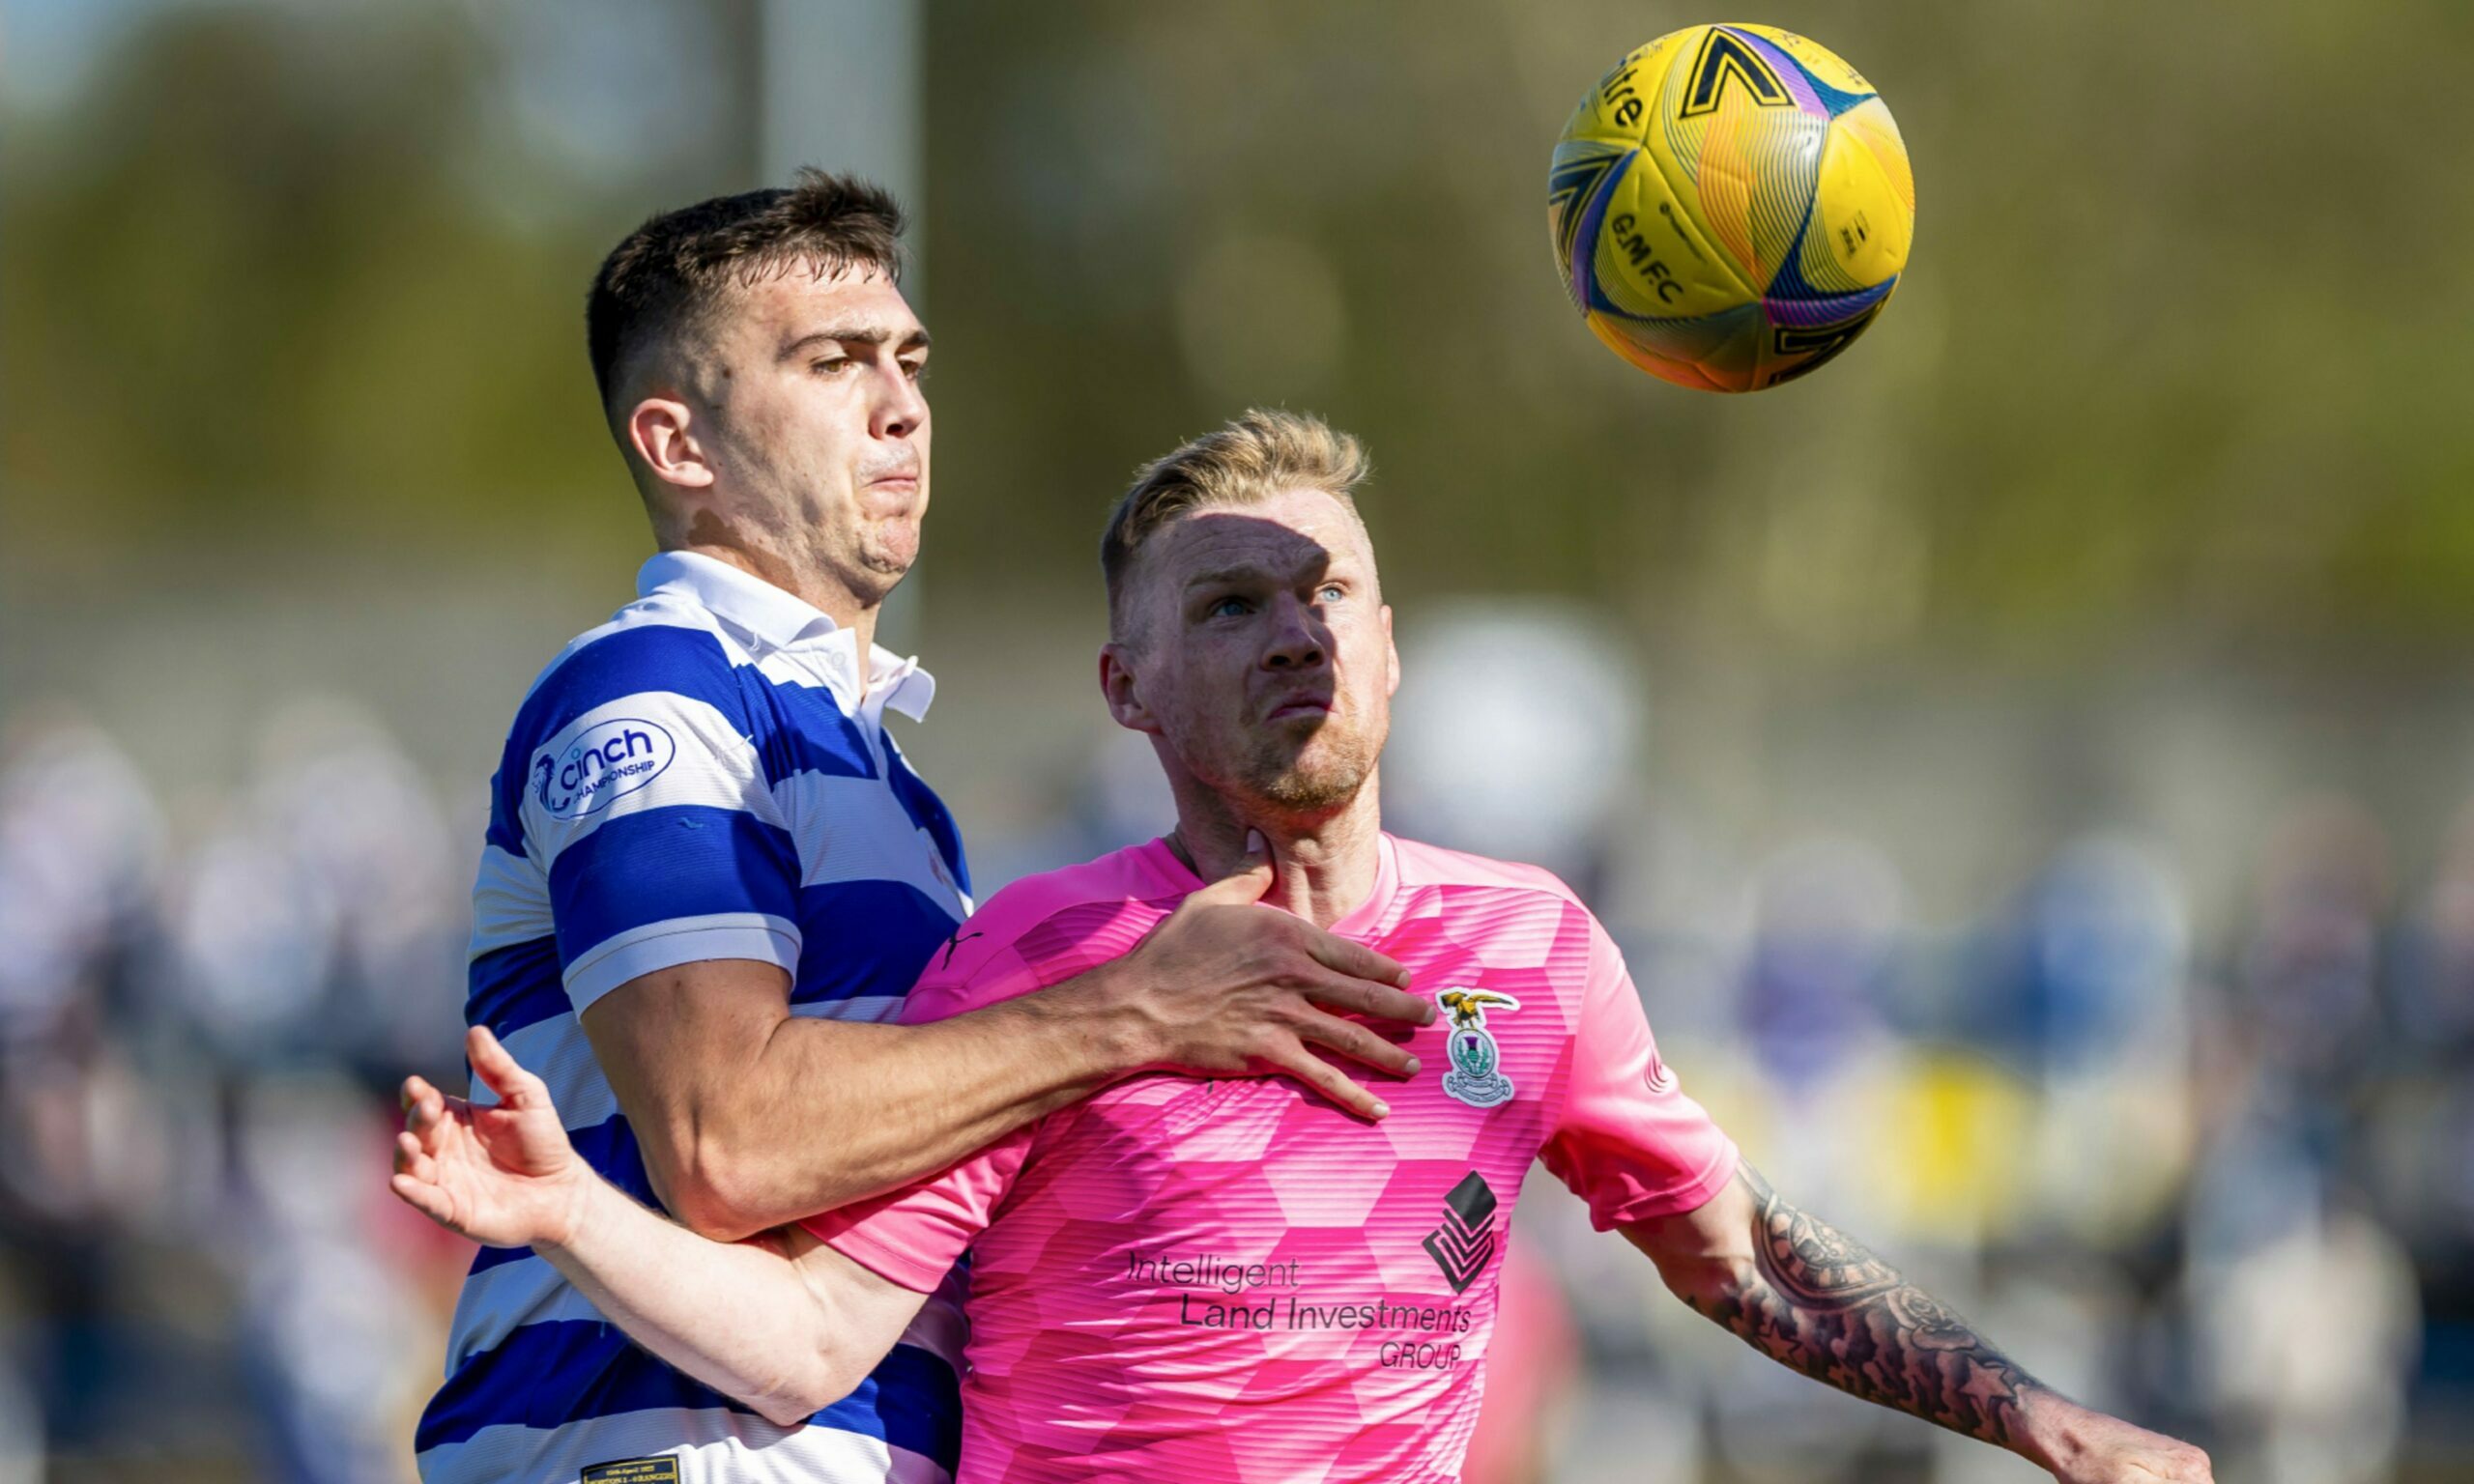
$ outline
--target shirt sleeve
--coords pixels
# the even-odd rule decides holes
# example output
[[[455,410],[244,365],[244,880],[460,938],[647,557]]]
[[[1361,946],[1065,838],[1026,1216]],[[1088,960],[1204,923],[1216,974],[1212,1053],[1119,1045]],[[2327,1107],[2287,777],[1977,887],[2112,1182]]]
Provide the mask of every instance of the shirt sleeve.
[[[1564,1110],[1540,1156],[1549,1170],[1589,1204],[1594,1225],[1602,1230],[1696,1209],[1716,1193],[1735,1173],[1738,1149],[1696,1101],[1683,1094],[1675,1076],[1660,1059],[1640,998],[1611,939],[1592,921],[1592,958],[1577,1035],[1572,1075]]]
[[[923,1294],[933,1292],[973,1240],[988,1227],[1028,1156],[1036,1126],[1020,1128],[940,1174],[895,1192],[807,1218],[800,1223],[805,1230],[857,1263],[901,1287]]]
[[[546,877],[558,955],[568,998],[579,1013],[608,991],[641,975],[691,961],[750,958],[794,971],[802,943],[796,922],[797,854],[750,733],[747,705],[718,641],[701,630],[649,625],[598,642],[553,672],[527,705],[539,739],[527,756],[517,811],[525,850]]]
[[[989,1226],[1027,1159],[1042,1121],[1036,1121],[988,1146],[945,1171],[905,1188],[802,1220],[803,1229],[883,1278],[915,1292],[932,1293],[973,1240]],[[906,999],[901,1019],[911,1024],[942,1019],[1040,987],[1041,976],[1015,947],[1001,925],[1011,917],[1001,898],[959,928],[945,950],[935,956]]]

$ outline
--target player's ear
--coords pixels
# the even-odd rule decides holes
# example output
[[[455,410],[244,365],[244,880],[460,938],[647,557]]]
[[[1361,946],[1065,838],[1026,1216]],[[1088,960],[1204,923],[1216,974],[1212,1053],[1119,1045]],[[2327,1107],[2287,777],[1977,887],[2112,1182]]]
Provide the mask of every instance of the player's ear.
[[[1386,604],[1379,609],[1380,621],[1385,639],[1388,670],[1387,696],[1395,695],[1401,678],[1401,667],[1393,631],[1393,610]]]
[[[1102,647],[1099,657],[1100,683],[1110,714],[1119,726],[1135,731],[1157,734],[1161,729],[1140,696],[1136,675],[1129,664],[1130,655],[1127,646],[1113,641]]]
[[[628,445],[654,478],[675,488],[708,489],[714,481],[714,470],[693,425],[692,413],[684,402],[663,396],[649,396],[638,402],[628,414],[624,429]]]

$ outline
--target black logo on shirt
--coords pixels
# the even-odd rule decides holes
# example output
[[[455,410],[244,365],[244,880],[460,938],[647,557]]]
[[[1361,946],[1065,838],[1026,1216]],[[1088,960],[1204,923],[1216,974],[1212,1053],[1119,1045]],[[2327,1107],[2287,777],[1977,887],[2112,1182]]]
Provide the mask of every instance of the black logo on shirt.
[[[942,960],[939,966],[940,970],[949,969],[954,955],[963,941],[986,935],[980,931],[964,933],[958,931],[949,937]]]
[[[1473,1170],[1447,1195],[1445,1221],[1422,1242],[1456,1295],[1465,1291],[1485,1268],[1497,1249],[1493,1219],[1499,1202],[1480,1173]]]

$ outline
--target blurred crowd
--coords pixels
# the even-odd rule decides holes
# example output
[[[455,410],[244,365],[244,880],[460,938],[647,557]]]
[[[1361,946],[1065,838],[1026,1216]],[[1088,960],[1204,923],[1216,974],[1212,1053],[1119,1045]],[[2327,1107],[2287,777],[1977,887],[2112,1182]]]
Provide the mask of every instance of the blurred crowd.
[[[2474,1444],[2474,824],[2423,871],[2402,870],[2381,822],[2345,798],[2306,798],[2261,827],[2236,924],[2216,942],[2196,933],[2184,869],[2153,839],[2109,827],[2059,841],[2023,885],[1986,888],[1984,909],[1959,924],[1927,921],[1884,843],[1825,835],[1722,851],[1684,802],[1647,796],[1631,782],[1641,730],[1631,677],[1578,627],[1503,613],[1436,626],[1401,707],[1385,781],[1395,829],[1552,865],[1587,893],[1625,948],[1670,1062],[1782,1191],[1890,1255],[2055,1386],[2215,1449],[2221,1478],[2287,1483],[2461,1476]],[[465,1248],[394,1205],[383,1184],[397,1079],[410,1070],[459,1081],[461,962],[480,779],[430,780],[365,709],[313,697],[270,713],[250,777],[209,796],[164,797],[103,730],[71,713],[19,708],[0,752],[0,1484],[72,1468],[177,1464],[193,1476],[349,1482],[407,1477],[411,1420],[433,1384]],[[1502,1477],[1768,1480],[2024,1477],[2024,1466],[1825,1391],[1761,1359],[1665,1297],[1629,1248],[1588,1232],[1578,1205],[1542,1189],[1523,1204],[1524,1247],[1541,1263],[1545,1345],[1517,1379],[1537,1445],[1505,1450]],[[973,838],[981,888],[1157,830],[1165,806],[1140,747],[1104,746],[1042,822]],[[1510,708],[1474,689],[1516,654],[1538,703]]]
[[[441,1326],[468,1250],[397,1207],[384,1185],[397,1078],[457,1063],[469,848],[449,831],[434,790],[378,726],[347,701],[307,699],[269,716],[254,778],[225,798],[162,800],[106,734],[70,715],[19,715],[0,764],[0,1481],[43,1478],[44,1459],[176,1463],[214,1477],[342,1481],[407,1476],[410,1428],[442,1350]]]

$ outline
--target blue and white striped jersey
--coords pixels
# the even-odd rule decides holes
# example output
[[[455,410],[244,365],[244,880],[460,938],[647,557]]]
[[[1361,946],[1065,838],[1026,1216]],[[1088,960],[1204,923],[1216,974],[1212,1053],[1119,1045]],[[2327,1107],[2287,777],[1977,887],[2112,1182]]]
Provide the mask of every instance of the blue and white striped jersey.
[[[931,676],[881,649],[860,655],[853,633],[791,594],[708,557],[667,552],[641,569],[638,600],[566,647],[523,700],[500,762],[476,886],[467,1021],[486,1024],[548,1084],[578,1150],[613,1184],[656,1205],[637,1144],[576,1018],[596,999],[640,974],[716,957],[768,960],[791,972],[794,1014],[890,1020],[929,956],[970,910],[965,858],[949,813],[906,764],[880,723],[885,706],[918,718],[934,695]],[[482,1249],[454,1314],[446,1379],[416,1434],[420,1474],[429,1483],[568,1484],[596,1464],[664,1455],[677,1462],[616,1476],[720,1481],[944,1481],[957,1458],[963,1326],[954,1279],[855,1394],[793,1429],[783,1429],[642,1352],[530,1249]]]

